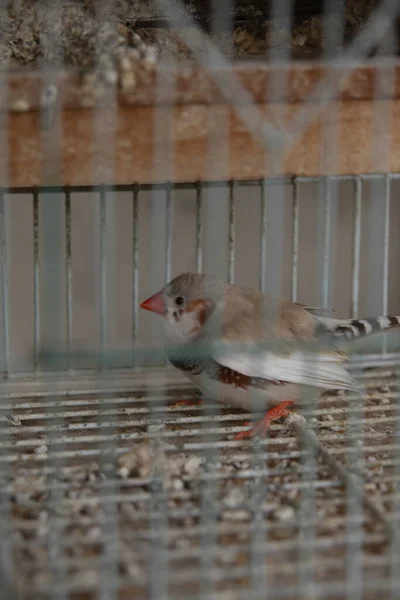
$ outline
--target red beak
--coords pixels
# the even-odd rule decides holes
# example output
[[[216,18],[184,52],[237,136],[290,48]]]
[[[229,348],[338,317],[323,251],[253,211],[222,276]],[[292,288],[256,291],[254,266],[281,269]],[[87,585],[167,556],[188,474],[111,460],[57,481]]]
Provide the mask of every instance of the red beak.
[[[160,291],[150,297],[140,304],[140,308],[156,313],[163,315],[167,314],[166,313],[166,306],[163,297],[162,292]]]

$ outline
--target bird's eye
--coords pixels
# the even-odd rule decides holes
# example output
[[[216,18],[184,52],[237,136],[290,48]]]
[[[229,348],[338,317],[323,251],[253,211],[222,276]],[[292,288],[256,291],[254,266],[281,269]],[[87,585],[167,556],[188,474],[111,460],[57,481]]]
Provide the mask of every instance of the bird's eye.
[[[177,296],[175,299],[175,304],[178,306],[182,306],[185,302],[185,298],[182,296]]]

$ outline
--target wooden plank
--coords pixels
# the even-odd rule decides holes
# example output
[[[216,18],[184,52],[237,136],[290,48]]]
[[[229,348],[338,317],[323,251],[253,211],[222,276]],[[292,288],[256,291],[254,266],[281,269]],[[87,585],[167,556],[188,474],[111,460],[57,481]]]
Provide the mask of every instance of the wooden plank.
[[[320,102],[320,96],[309,97],[319,83],[328,77],[337,84],[330,93],[330,99],[351,100],[374,100],[400,97],[400,61],[390,61],[381,59],[362,64],[350,64],[331,67],[316,63],[292,63],[287,66],[270,66],[261,63],[247,62],[235,64],[233,72],[255,103],[286,102],[290,104],[309,101]],[[208,104],[227,103],[214,81],[229,82],[230,70],[220,69],[210,72],[191,63],[183,63],[175,70],[162,67],[163,85],[157,87],[158,75],[157,66],[134,62],[117,76],[117,102],[124,106],[148,106],[170,104]],[[91,73],[80,73],[68,71],[47,72],[45,78],[57,87],[59,101],[64,109],[77,109],[101,106],[109,86],[105,79],[97,78]],[[40,109],[41,97],[44,91],[42,75],[38,72],[20,69],[10,73],[8,94],[0,96],[0,111],[8,110],[22,113]],[[375,83],[379,73],[379,87]],[[229,101],[233,103],[238,100],[233,98]]]
[[[208,145],[213,144],[213,156],[224,155],[223,149],[226,141],[209,129],[209,125],[221,114],[221,110],[227,110],[229,129],[228,133],[229,160],[212,166],[213,177],[220,179],[250,179],[278,175],[314,175],[372,173],[380,169],[393,172],[400,171],[400,99],[375,102],[360,100],[331,102],[319,117],[284,155],[283,171],[277,173],[274,169],[274,156],[266,154],[236,115],[234,108],[209,105],[186,105],[158,108],[157,118],[164,122],[163,131],[170,131],[170,138],[161,136],[160,146],[155,154],[153,143],[155,109],[151,107],[118,106],[115,123],[106,108],[101,109],[102,137],[115,144],[114,161],[110,169],[101,164],[95,171],[96,158],[98,151],[94,126],[94,112],[88,109],[62,111],[63,136],[60,140],[61,173],[55,173],[55,179],[66,185],[151,183],[157,181],[193,181],[209,179],[209,164]],[[53,135],[51,130],[43,132],[40,125],[40,112],[27,112],[20,114],[10,113],[8,117],[9,159],[8,182],[11,187],[44,185],[43,145],[44,137]],[[387,165],[379,163],[378,141],[374,133],[377,110],[391,117],[389,135],[391,140]],[[270,122],[288,126],[301,104],[269,104],[261,107]],[[338,143],[333,156],[329,131],[338,131]],[[51,164],[46,164],[46,172],[51,172]],[[54,139],[55,150],[58,144]],[[250,106],[244,110],[252,111]]]

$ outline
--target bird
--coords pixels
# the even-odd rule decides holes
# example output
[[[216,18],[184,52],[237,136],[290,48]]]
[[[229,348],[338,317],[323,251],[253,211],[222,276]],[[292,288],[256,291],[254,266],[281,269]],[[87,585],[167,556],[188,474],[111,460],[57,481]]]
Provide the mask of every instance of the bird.
[[[207,396],[219,402],[248,410],[252,408],[266,414],[252,427],[240,432],[234,437],[238,440],[254,436],[264,436],[271,423],[291,414],[308,390],[316,389],[320,392],[331,390],[359,391],[361,387],[359,382],[351,377],[347,368],[348,354],[345,347],[348,342],[400,326],[400,316],[386,316],[358,319],[338,319],[326,315],[329,311],[274,297],[255,289],[226,282],[211,274],[184,272],[170,281],[160,290],[141,303],[140,307],[161,316],[168,358],[172,365],[179,369]],[[280,348],[259,346],[257,353],[250,350],[258,343],[272,341],[281,343]],[[317,347],[305,349],[304,342],[319,342]],[[206,342],[210,348],[209,356],[200,350]],[[229,344],[240,345],[238,351],[229,351]]]

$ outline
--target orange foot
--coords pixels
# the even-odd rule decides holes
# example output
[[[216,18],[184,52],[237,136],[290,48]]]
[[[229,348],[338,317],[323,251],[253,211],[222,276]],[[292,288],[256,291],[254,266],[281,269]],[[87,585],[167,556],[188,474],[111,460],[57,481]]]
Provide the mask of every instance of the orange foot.
[[[248,437],[252,437],[256,435],[264,436],[271,422],[275,421],[283,417],[287,417],[291,412],[287,407],[294,405],[293,401],[283,401],[269,410],[267,412],[263,418],[252,427],[248,430],[240,432],[235,436],[235,440],[241,440]]]
[[[202,405],[203,402],[202,399],[193,399],[189,400],[181,400],[171,405],[171,408],[176,408],[184,406],[197,406]]]

